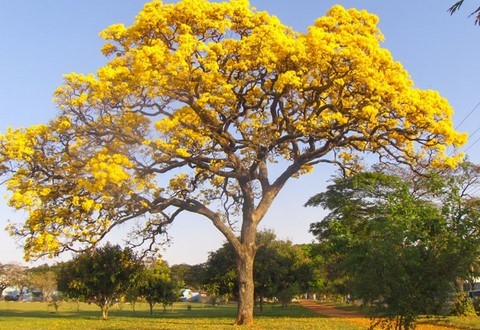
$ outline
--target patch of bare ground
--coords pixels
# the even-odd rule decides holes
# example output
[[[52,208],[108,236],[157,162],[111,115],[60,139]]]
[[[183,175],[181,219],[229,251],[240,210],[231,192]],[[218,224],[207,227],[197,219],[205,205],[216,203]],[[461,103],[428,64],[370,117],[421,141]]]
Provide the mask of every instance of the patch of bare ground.
[[[321,304],[313,300],[301,300],[299,303],[301,306],[315,312],[324,316],[330,317],[347,318],[360,318],[364,316],[356,311],[350,311],[346,310],[338,309],[334,306],[322,303]]]
[[[370,324],[370,318],[363,316],[360,312],[352,310],[345,310],[339,309],[332,305],[325,303],[320,303],[316,301],[312,300],[300,300],[299,305],[319,314],[327,317],[338,318],[343,318],[348,319],[348,321],[355,324],[364,326],[368,328]],[[417,324],[416,330],[451,330],[456,328],[425,324]]]

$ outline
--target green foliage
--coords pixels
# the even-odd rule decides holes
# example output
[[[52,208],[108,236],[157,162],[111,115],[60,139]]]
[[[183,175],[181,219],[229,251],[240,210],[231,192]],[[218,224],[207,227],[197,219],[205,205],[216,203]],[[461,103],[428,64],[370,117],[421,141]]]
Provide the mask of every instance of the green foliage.
[[[258,249],[256,255],[254,269],[255,295],[262,309],[265,298],[278,298],[283,306],[287,306],[295,295],[308,290],[313,278],[313,270],[311,261],[306,251],[300,246],[295,246],[289,241],[277,240],[274,231],[265,230],[258,233],[257,238]],[[211,254],[206,264],[206,277],[207,281],[205,286],[210,295],[214,298],[213,303],[221,295],[231,295],[236,291],[237,279],[237,273],[233,248],[229,243],[225,243],[221,248]]]
[[[90,253],[83,253],[76,256],[72,261],[65,264],[60,271],[58,277],[58,289],[70,298],[76,298],[86,302],[92,302],[102,308],[102,316],[104,319],[108,318],[108,310],[111,305],[124,294],[126,293],[138,274],[142,264],[130,248],[121,249],[118,245],[113,246],[108,244],[100,248],[95,249]]]
[[[326,275],[341,277],[345,286],[354,296],[372,305],[372,317],[389,320],[385,324],[397,324],[402,329],[409,329],[419,314],[434,314],[439,312],[456,278],[466,278],[475,263],[480,249],[480,221],[478,215],[478,201],[467,198],[461,194],[465,183],[478,182],[478,167],[471,164],[465,164],[457,170],[451,172],[441,181],[435,176],[413,180],[386,173],[372,172],[335,180],[334,184],[329,186],[326,192],[318,194],[307,202],[307,206],[321,206],[331,211],[322,221],[311,225],[311,232],[317,236],[321,252],[327,267],[334,268]]]
[[[347,279],[342,270],[338,266],[341,260],[342,256],[340,253],[336,253],[331,245],[325,241],[321,243],[314,243],[308,244],[308,248],[304,245],[303,247],[309,257],[312,261],[312,267],[313,277],[311,281],[308,285],[308,292],[322,295],[328,299],[337,298],[341,300],[349,293],[346,283]]]
[[[153,262],[145,267],[139,277],[136,286],[139,295],[143,297],[149,304],[150,308],[150,315],[153,315],[153,308],[157,303],[161,303],[165,312],[167,306],[171,305],[178,300],[178,295],[183,282],[172,279],[170,268],[167,263],[160,260]]]
[[[480,297],[475,297],[473,300],[473,306],[477,315],[480,315]]]
[[[170,267],[172,279],[174,280],[183,282],[186,287],[192,288],[200,290],[204,282],[206,282],[205,277],[206,279],[205,270],[205,264],[190,265],[186,264],[180,264],[178,265],[174,265]]]
[[[212,299],[212,304],[217,304],[217,299],[221,296],[233,296],[238,290],[237,282],[236,259],[234,251],[232,247],[229,243],[226,243],[216,251],[210,253],[205,266],[205,287]]]
[[[475,309],[473,301],[466,294],[462,292],[460,292],[455,294],[455,299],[450,311],[451,315],[458,316],[475,316],[477,315]]]
[[[269,232],[261,232],[259,235],[259,248],[257,252],[254,271],[255,289],[255,294],[259,299],[275,297],[279,299],[283,307],[286,307],[296,295],[308,290],[308,285],[311,281],[313,276],[311,262],[304,250],[299,246],[295,246],[289,241],[277,240],[275,235],[272,231],[268,237]],[[260,242],[263,238],[264,242]]]

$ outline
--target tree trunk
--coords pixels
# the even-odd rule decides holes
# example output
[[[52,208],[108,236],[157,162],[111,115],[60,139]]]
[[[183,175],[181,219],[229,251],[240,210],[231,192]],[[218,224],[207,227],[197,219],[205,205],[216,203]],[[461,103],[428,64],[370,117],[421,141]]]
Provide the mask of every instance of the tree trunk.
[[[108,318],[108,313],[109,305],[108,303],[101,305],[102,314],[102,318],[103,320],[107,320]]]
[[[113,298],[111,297],[102,297],[99,302],[96,302],[97,305],[100,305],[102,312],[102,319],[107,321],[108,317],[109,308],[112,304]]]
[[[249,326],[253,325],[254,297],[254,291],[253,268],[255,252],[254,245],[251,249],[245,249],[245,251],[237,252],[238,285],[239,287],[238,306],[237,315],[235,323],[237,325],[245,325]]]
[[[455,285],[457,292],[464,292],[464,283],[463,279],[460,278],[456,278],[455,281]]]

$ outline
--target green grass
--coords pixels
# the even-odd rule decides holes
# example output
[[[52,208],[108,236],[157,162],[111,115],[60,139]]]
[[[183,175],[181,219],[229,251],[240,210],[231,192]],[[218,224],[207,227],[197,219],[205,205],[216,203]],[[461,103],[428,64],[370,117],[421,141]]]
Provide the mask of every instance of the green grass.
[[[431,317],[419,317],[416,323],[418,325],[426,325],[448,327],[453,329],[474,330],[480,330],[480,316],[476,317],[456,317],[452,316],[444,317],[440,316],[436,317],[435,316]],[[350,311],[358,311],[367,316],[367,309],[361,307],[361,306],[349,303],[341,302],[337,302],[332,302],[325,303],[325,304],[333,306],[338,309]]]
[[[96,305],[80,304],[78,312],[76,303],[63,303],[56,313],[52,307],[48,308],[47,304],[43,303],[0,302],[0,329],[43,329],[47,330],[62,329],[167,329],[232,329],[236,311],[236,304],[214,306],[197,303],[176,303],[164,313],[161,306],[155,309],[153,316],[149,315],[148,305],[144,304],[137,304],[135,314],[129,305],[112,307],[107,321],[100,320],[100,310]],[[351,330],[365,329],[367,328],[350,323],[346,320],[322,317],[299,306],[294,305],[288,308],[282,308],[278,306],[267,306],[262,314],[256,313],[254,329],[328,329]],[[191,311],[186,307],[191,305]]]
[[[453,329],[474,330],[480,330],[480,317],[456,317],[450,316],[448,317],[442,317],[424,318],[419,320],[418,324],[428,324],[442,326],[449,327]]]
[[[234,329],[233,322],[236,312],[236,304],[212,306],[207,304],[193,303],[176,303],[164,313],[161,305],[154,309],[154,314],[150,316],[147,304],[137,303],[135,314],[130,305],[113,306],[110,311],[109,320],[105,321],[101,320],[100,308],[95,305],[68,303],[62,303],[57,313],[45,303],[11,302],[0,301],[0,330],[9,329],[69,330],[74,329],[88,330],[113,329],[176,329]],[[295,330],[299,329],[340,330],[354,330],[367,329],[369,326],[355,324],[347,319],[325,318],[296,305],[286,308],[278,306],[267,305],[262,314],[256,312],[254,329],[264,329],[273,330],[278,329]],[[456,329],[480,330],[480,318],[470,317],[447,317],[443,318],[420,319],[419,325],[431,324],[450,327]],[[338,307],[350,309],[351,307],[338,304]],[[191,310],[188,309],[187,305],[191,305]]]

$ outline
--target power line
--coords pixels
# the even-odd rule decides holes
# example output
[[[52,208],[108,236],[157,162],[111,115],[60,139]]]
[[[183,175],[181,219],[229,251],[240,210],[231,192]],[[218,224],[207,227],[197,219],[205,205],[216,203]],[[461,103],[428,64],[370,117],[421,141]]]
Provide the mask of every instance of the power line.
[[[475,135],[479,130],[480,132],[480,127],[478,127],[473,133],[468,136],[471,137]]]
[[[474,131],[472,132],[474,133],[469,134],[469,138],[473,137],[476,133],[480,131],[480,127],[479,127]],[[472,145],[471,145],[465,150],[463,151],[465,152],[473,146],[473,144],[477,143],[480,138],[477,138],[477,141],[476,139]],[[449,156],[452,156],[455,151],[456,150],[454,150],[449,153]]]
[[[478,102],[478,103],[467,115],[455,128],[456,129],[458,129],[473,112],[480,106],[480,102]]]
[[[469,147],[465,149],[464,152],[466,152],[471,148],[477,143],[480,141],[480,137],[478,138],[469,146],[467,146]]]

